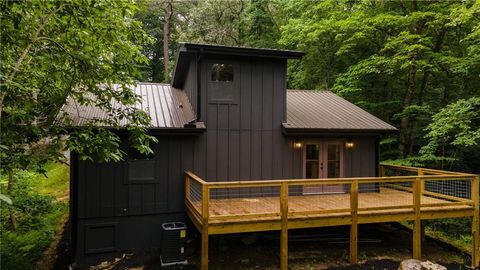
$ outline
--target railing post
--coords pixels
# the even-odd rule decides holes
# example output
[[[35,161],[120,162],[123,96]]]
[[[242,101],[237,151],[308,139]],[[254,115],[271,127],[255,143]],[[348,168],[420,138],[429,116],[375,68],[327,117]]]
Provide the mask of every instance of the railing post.
[[[203,184],[202,187],[202,221],[201,244],[201,270],[208,270],[208,242],[209,238],[208,231],[209,207],[210,192],[209,187],[207,184]]]
[[[421,234],[421,240],[422,242],[425,241],[425,224],[424,222],[420,220]],[[425,181],[422,180],[420,183],[420,196],[423,196],[423,195],[425,191]],[[417,172],[418,176],[424,176],[424,172],[423,169],[419,168],[418,168]],[[421,203],[421,197],[420,198],[420,205]]]
[[[420,183],[420,194],[424,195],[423,194],[425,190],[425,182],[422,180]],[[418,170],[418,176],[424,176],[424,173],[422,169],[420,167]]]
[[[421,189],[423,178],[420,176],[414,181],[413,186],[413,199],[414,211],[415,215],[414,215],[413,240],[413,258],[420,260],[421,258],[421,217],[420,213],[421,197]]]
[[[286,182],[282,182],[280,189],[280,201],[281,223],[281,241],[280,268],[282,270],[288,270],[288,185]]]
[[[379,175],[380,177],[384,177],[385,175],[385,170],[384,166],[380,164],[379,167]]]
[[[473,204],[473,208],[472,227],[472,268],[480,267],[480,235],[479,237],[480,231],[480,196],[479,192],[480,188],[480,177],[478,176],[472,178],[471,192],[471,196]]]
[[[358,264],[358,180],[353,180],[350,190],[350,197],[351,217],[350,240],[350,264]]]

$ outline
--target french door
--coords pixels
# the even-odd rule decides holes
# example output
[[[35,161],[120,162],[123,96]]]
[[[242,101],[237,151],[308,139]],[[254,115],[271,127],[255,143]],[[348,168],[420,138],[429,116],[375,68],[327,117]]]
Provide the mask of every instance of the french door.
[[[307,179],[326,178],[339,178],[343,177],[343,143],[340,141],[329,141],[325,142],[306,143],[304,150],[304,177]],[[304,186],[303,191],[304,194],[341,193],[339,192],[344,192],[343,185],[320,185],[316,186]]]

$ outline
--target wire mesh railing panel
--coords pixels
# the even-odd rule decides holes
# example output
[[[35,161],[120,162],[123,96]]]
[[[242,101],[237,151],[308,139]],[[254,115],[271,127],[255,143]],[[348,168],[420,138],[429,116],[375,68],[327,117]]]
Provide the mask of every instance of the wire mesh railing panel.
[[[367,183],[359,183],[358,194],[358,205],[359,211],[364,210],[386,209],[399,208],[399,209],[413,207],[412,181],[400,181],[398,182],[389,182]]]
[[[200,213],[202,213],[202,206],[201,208],[202,200],[202,184],[194,180],[190,179],[189,188],[189,194],[187,194],[187,197],[190,202],[199,212]]]
[[[423,205],[427,205],[444,204],[452,202],[463,202],[467,201],[471,199],[471,193],[472,183],[470,178],[463,179],[459,179],[451,180],[445,179],[425,180],[424,183],[422,192],[421,203]]]
[[[302,185],[289,185],[289,192],[288,205],[290,214],[309,214],[335,212],[350,212],[350,193],[349,195],[350,184],[306,184]]]
[[[260,186],[248,187],[214,187],[210,188],[209,213],[210,217],[214,218],[219,217],[230,217],[235,218],[235,216],[258,215],[256,216],[267,215],[274,215],[280,213],[280,186]]]
[[[186,194],[186,201],[202,216],[202,210],[208,205],[208,217],[213,219],[254,220],[264,218],[278,218],[282,215],[281,206],[285,202],[288,206],[288,217],[310,217],[325,215],[343,215],[358,212],[390,213],[388,211],[429,211],[432,207],[436,209],[445,208],[471,206],[472,202],[472,183],[474,175],[456,173],[444,174],[439,174],[434,170],[413,168],[409,167],[405,170],[391,166],[381,169],[385,177],[378,178],[312,179],[303,181],[293,180],[237,182],[208,183],[193,175],[187,173]],[[288,191],[285,196],[281,187],[287,187]],[[202,189],[209,195],[206,202]]]
[[[418,170],[416,169],[409,169],[407,170],[400,168],[388,166],[382,166],[382,168],[384,176],[411,176],[418,175]]]

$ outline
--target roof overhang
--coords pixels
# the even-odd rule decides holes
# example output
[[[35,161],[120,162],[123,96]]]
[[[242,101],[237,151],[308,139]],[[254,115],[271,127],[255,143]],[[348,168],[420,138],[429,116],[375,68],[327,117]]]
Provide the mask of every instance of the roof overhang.
[[[399,131],[395,129],[386,130],[372,129],[333,129],[311,128],[289,128],[282,124],[282,130],[284,135],[289,136],[323,136],[321,137],[330,136],[375,136],[383,136],[395,134]]]
[[[151,135],[188,135],[197,136],[202,134],[206,131],[206,127],[195,127],[173,128],[147,128],[147,133]],[[104,128],[117,134],[121,135],[128,134],[128,130],[124,127],[104,127],[98,126],[100,127],[93,127],[99,129]],[[73,132],[73,131],[85,129],[84,125],[79,127],[64,127],[67,132]]]
[[[173,87],[182,88],[187,72],[191,58],[200,54],[203,55],[226,55],[234,57],[253,57],[275,59],[298,59],[304,56],[304,52],[289,50],[283,50],[263,48],[239,47],[219,45],[207,44],[185,43],[180,43],[179,47],[177,51],[176,61],[173,73],[172,84]]]

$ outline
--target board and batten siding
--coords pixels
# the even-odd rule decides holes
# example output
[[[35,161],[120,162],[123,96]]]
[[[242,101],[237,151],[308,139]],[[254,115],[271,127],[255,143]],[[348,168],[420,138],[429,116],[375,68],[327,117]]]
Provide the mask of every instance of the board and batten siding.
[[[302,171],[298,165],[301,159],[301,150],[293,148],[293,139],[284,137],[281,128],[286,116],[286,60],[273,61],[228,59],[224,58],[218,59],[204,58],[201,64],[201,87],[200,96],[202,100],[201,117],[200,121],[204,121],[206,125],[206,132],[197,138],[195,145],[195,153],[194,172],[208,181],[227,181],[269,179],[284,179],[301,177]],[[235,102],[231,103],[214,102],[210,99],[208,86],[209,74],[208,69],[217,61],[223,63],[233,63],[235,68],[234,87],[237,96]]]
[[[377,154],[378,149],[377,146],[378,142],[377,137],[371,136],[361,136],[353,138],[354,145],[354,149],[344,149],[345,153],[344,160],[344,177],[371,177],[378,176],[378,158]]]
[[[191,137],[183,136],[160,136],[158,144],[154,145],[155,157],[155,179],[146,183],[134,183],[128,181],[128,167],[125,161],[106,163],[99,163],[86,160],[77,162],[78,170],[78,210],[78,218],[88,218],[153,214],[172,212],[180,212],[184,211],[183,202],[183,182],[183,171],[193,168],[193,155],[194,143]]]
[[[192,55],[189,60],[189,66],[187,70],[187,74],[185,78],[185,83],[184,81],[183,89],[185,92],[189,100],[190,104],[195,115],[197,114],[197,109],[198,103],[197,96],[197,59],[196,55]]]

